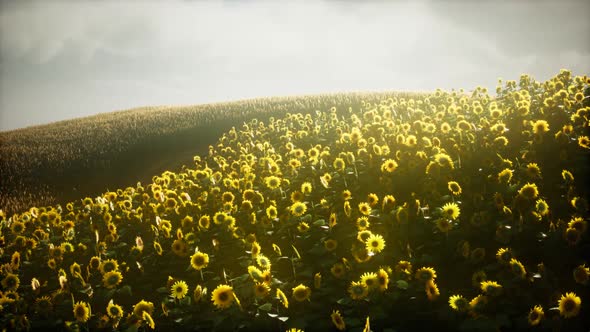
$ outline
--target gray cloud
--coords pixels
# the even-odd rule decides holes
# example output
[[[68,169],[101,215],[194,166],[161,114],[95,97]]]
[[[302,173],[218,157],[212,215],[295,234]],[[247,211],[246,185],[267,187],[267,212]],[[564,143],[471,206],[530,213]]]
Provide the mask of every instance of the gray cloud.
[[[529,72],[542,81],[567,66],[577,74],[590,73],[589,46],[579,41],[589,30],[588,21],[582,20],[580,12],[588,6],[573,0],[560,7],[551,3],[495,1],[491,4],[474,5],[470,2],[449,0],[440,2],[416,1],[370,2],[291,2],[279,3],[267,1],[239,2],[34,2],[2,3],[0,14],[0,130],[144,105],[201,103],[264,96],[351,90],[462,88],[470,89],[477,85],[494,87],[497,77],[517,78],[520,73]],[[567,14],[559,13],[558,8],[566,8]]]

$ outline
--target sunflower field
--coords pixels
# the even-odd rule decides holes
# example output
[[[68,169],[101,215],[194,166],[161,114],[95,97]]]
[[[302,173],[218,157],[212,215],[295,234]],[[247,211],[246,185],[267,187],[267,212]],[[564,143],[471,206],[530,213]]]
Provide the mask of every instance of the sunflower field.
[[[498,84],[494,97],[480,86],[471,93],[437,90],[432,93],[323,109],[303,114],[296,108],[263,120],[252,118],[224,133],[214,145],[179,172],[165,171],[148,182],[59,205],[34,207],[9,215],[0,211],[0,325],[4,330],[157,331],[414,331],[418,330],[487,331],[527,330],[586,331],[590,328],[588,205],[590,166],[590,79],[563,70],[548,81],[540,83],[528,75]]]
[[[253,118],[265,121],[272,116],[281,116],[291,110],[307,113],[332,107],[358,107],[361,101],[373,102],[392,97],[412,98],[423,93],[387,91],[383,92],[357,92],[295,96],[259,98],[229,102],[199,105],[144,107],[101,114],[43,125],[29,127],[0,133],[0,205],[9,214],[27,209],[31,206],[64,205],[71,200],[104,192],[106,182],[112,188],[123,188],[139,181],[146,182],[154,175],[171,168],[175,169],[192,162],[192,157],[197,154],[205,153],[209,144],[214,143],[222,133]]]

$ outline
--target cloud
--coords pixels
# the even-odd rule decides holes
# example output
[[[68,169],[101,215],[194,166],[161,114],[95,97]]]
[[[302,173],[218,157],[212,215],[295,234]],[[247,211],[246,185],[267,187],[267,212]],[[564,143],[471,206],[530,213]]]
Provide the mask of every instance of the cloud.
[[[333,91],[398,89],[405,90],[423,90],[461,88],[470,89],[480,84],[493,89],[498,78],[515,79],[525,71],[543,81],[563,67],[570,68],[577,74],[590,73],[589,46],[580,41],[590,22],[580,19],[584,5],[576,5],[573,0],[562,5],[544,2],[518,1],[471,2],[450,0],[442,3],[433,1],[354,1],[275,2],[271,1],[77,2],[4,2],[0,11],[0,98],[4,120],[19,117],[46,119],[35,115],[41,109],[51,109],[56,118],[78,113],[84,115],[150,104],[179,104],[208,102],[274,95],[287,95]]]
[[[3,61],[19,58],[32,63],[43,64],[65,53],[73,54],[79,61],[84,62],[90,61],[97,51],[101,51],[126,56],[134,56],[147,49],[145,47],[157,27],[151,23],[148,15],[139,5],[135,6],[130,3],[119,4],[111,2],[100,3],[80,2],[26,2],[20,6],[14,5],[3,7],[0,13],[0,44],[4,47],[0,50]]]

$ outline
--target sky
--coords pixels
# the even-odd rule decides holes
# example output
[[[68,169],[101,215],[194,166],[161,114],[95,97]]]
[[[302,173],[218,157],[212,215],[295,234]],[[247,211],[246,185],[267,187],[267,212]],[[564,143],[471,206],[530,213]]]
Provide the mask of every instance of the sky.
[[[464,89],[470,90],[479,85],[494,89],[498,78],[517,80],[522,73],[528,73],[538,80],[547,80],[565,67],[577,75],[590,74],[590,21],[585,17],[590,11],[590,0],[548,0],[329,1],[75,1],[0,1],[0,131],[142,106],[198,104],[270,96],[310,94],[344,91]]]

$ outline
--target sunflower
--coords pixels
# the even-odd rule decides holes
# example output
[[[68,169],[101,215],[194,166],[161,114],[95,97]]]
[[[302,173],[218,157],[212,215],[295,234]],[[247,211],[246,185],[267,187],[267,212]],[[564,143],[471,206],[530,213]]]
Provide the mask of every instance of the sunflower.
[[[423,282],[427,282],[426,281],[435,279],[437,277],[434,268],[428,267],[422,267],[417,270],[416,269],[415,278]]]
[[[381,167],[382,172],[392,173],[398,168],[398,164],[395,160],[391,159],[388,159],[384,161]]]
[[[336,240],[332,239],[327,239],[329,240],[324,241],[324,246],[327,251],[332,251],[336,249],[338,245],[338,243]]]
[[[541,176],[541,170],[537,163],[529,163],[526,165],[525,172],[529,178],[540,178]]]
[[[427,297],[430,301],[433,301],[437,299],[440,294],[438,287],[434,281],[434,279],[429,279],[425,284],[425,290]]]
[[[351,252],[353,256],[358,263],[361,263],[369,261],[373,256],[366,248],[366,244],[360,245],[359,245],[358,242],[354,243],[352,247]]]
[[[276,219],[278,215],[278,213],[277,209],[274,205],[270,205],[266,210],[266,214],[269,219]]]
[[[18,275],[9,272],[1,282],[2,287],[6,290],[15,290],[15,291],[19,288],[20,282]]]
[[[191,267],[196,270],[200,270],[206,267],[208,267],[207,266],[209,262],[209,258],[208,254],[197,251],[196,253],[191,256],[190,263]]]
[[[188,246],[185,240],[181,238],[176,238],[178,239],[174,240],[171,246],[173,253],[180,257],[186,257],[188,254]]]
[[[528,316],[528,321],[531,326],[535,326],[539,324],[542,319],[544,318],[544,313],[543,309],[540,305],[536,305],[531,309],[530,310]]]
[[[300,233],[304,233],[308,231],[309,229],[309,225],[305,222],[300,222],[297,227],[297,229]]]
[[[345,201],[350,200],[352,198],[352,194],[351,194],[350,190],[347,189],[342,191],[342,199]]]
[[[460,214],[460,210],[457,204],[455,203],[449,202],[451,203],[446,203],[442,208],[442,215],[448,219],[452,219],[453,220],[457,219]]]
[[[256,258],[261,252],[261,248],[259,244],[256,240],[254,240],[251,245],[251,254],[252,258]]]
[[[270,287],[265,283],[264,283],[259,282],[254,285],[254,292],[256,297],[259,298],[264,298],[268,295],[270,291]]]
[[[543,216],[547,215],[549,212],[549,207],[545,200],[541,199],[538,199],[535,204],[535,206],[536,212]]]
[[[289,303],[287,298],[280,288],[277,288],[276,295],[276,296],[284,307],[285,308],[287,309],[289,307]]]
[[[547,121],[543,120],[538,120],[536,121],[531,123],[533,131],[534,134],[539,135],[549,131],[549,125]]]
[[[480,283],[480,288],[483,293],[487,295],[494,296],[501,294],[502,290],[502,285],[501,285],[495,281],[493,281],[485,280]]]
[[[55,259],[54,258],[50,258],[47,262],[47,265],[50,269],[55,270],[57,267],[57,263]]]
[[[359,210],[360,213],[366,216],[370,215],[372,210],[370,205],[369,204],[365,202],[360,202],[358,206]]]
[[[462,296],[460,295],[452,295],[449,299],[449,304],[451,307],[453,309],[460,312],[465,312],[469,310],[470,309],[470,305],[469,301]]]
[[[104,287],[110,289],[114,288],[122,282],[123,278],[122,274],[118,271],[109,271],[103,275],[103,283]]]
[[[109,259],[101,262],[99,268],[100,271],[103,275],[107,273],[107,272],[116,271],[117,271],[119,266],[117,261],[113,259]]]
[[[23,233],[25,229],[25,224],[20,221],[14,221],[11,226],[10,228],[12,233],[15,235],[19,235]]]
[[[163,251],[162,247],[160,243],[156,241],[154,241],[153,244],[154,249],[157,255],[161,256]]]
[[[300,202],[296,202],[290,207],[290,211],[293,216],[298,217],[302,216],[307,211],[307,207],[305,203]]]
[[[529,200],[532,200],[538,197],[538,190],[536,184],[532,183],[528,183],[524,185],[519,189],[518,193],[520,196]]]
[[[201,285],[197,285],[194,290],[193,293],[193,299],[195,303],[198,303],[207,292],[207,288],[203,288]]]
[[[209,229],[210,225],[210,216],[208,215],[204,215],[200,217],[198,222],[199,228],[199,229],[204,230],[205,230]]]
[[[84,323],[88,321],[90,317],[91,313],[90,307],[88,303],[81,301],[76,303],[75,302],[73,309],[74,318],[79,322]]]
[[[450,156],[444,153],[439,153],[434,156],[434,158],[436,163],[440,166],[445,168],[454,169],[454,163]]]
[[[141,300],[141,301],[134,305],[133,312],[134,316],[141,317],[143,312],[147,312],[150,314],[152,314],[154,310],[154,306],[152,302]]]
[[[213,219],[214,223],[218,225],[223,224],[226,220],[226,213],[219,211],[214,214]]]
[[[501,184],[502,183],[508,184],[511,180],[513,176],[513,171],[509,169],[505,168],[507,169],[504,169],[500,172],[498,174],[498,180]]]
[[[377,253],[381,252],[384,248],[385,246],[385,242],[382,236],[378,234],[371,234],[366,240],[365,242],[367,251],[371,252],[372,253]]]
[[[587,229],[587,221],[580,217],[574,217],[568,222],[567,227],[570,228],[576,229],[579,233],[584,233]]]
[[[212,293],[211,299],[213,303],[216,307],[220,309],[224,309],[230,307],[235,299],[232,287],[227,285],[217,285],[216,289]]]
[[[312,190],[312,184],[309,182],[304,182],[301,186],[301,191],[304,195],[308,195],[311,194]]]
[[[392,209],[395,204],[396,200],[394,196],[392,195],[387,195],[383,198],[382,205],[382,209],[384,210],[388,210]]]
[[[320,272],[316,272],[318,273],[314,274],[314,288],[319,289],[321,286],[322,276]]]
[[[376,206],[377,205],[379,201],[379,197],[375,194],[373,193],[369,193],[367,197],[367,203],[372,207]]]
[[[452,228],[452,223],[446,218],[438,218],[436,221],[436,226],[439,231],[443,233],[448,233]]]
[[[350,287],[349,285],[348,291],[352,299],[357,300],[361,300],[367,297],[368,293],[368,288],[366,284],[361,281],[352,281]]]
[[[513,257],[513,256],[512,252],[510,248],[501,248],[497,250],[496,256],[497,260],[502,264],[508,265]]]
[[[346,326],[343,318],[338,310],[333,310],[331,317],[332,322],[337,329],[341,331],[345,330],[346,328]]]
[[[304,300],[309,300],[311,295],[311,289],[303,284],[299,284],[299,285],[293,288],[292,289],[292,296],[296,301],[301,302],[306,301]]]
[[[331,271],[332,275],[338,279],[342,278],[343,277],[345,273],[345,269],[343,264],[341,263],[336,263],[331,267]]]
[[[122,308],[120,305],[114,304],[112,300],[111,300],[107,306],[107,307],[106,311],[108,316],[113,319],[118,319],[122,318],[124,313]]]
[[[580,136],[576,139],[578,140],[578,145],[583,148],[588,149],[590,149],[590,138],[587,136]]]
[[[577,266],[573,271],[573,274],[574,280],[578,283],[585,285],[587,284],[590,277],[590,268],[586,267],[586,265],[585,264]]]
[[[36,299],[35,302],[35,307],[37,311],[41,314],[45,315],[52,311],[53,309],[53,304],[51,298],[48,296],[43,296],[41,297]]]
[[[581,300],[574,292],[569,292],[561,296],[558,302],[559,311],[561,316],[565,318],[569,318],[577,316],[579,314],[581,306]]]
[[[185,281],[179,280],[174,283],[171,288],[171,296],[176,299],[181,300],[185,297],[188,292],[188,286]]]
[[[376,287],[378,286],[378,277],[376,273],[368,272],[367,272],[362,275],[361,276],[361,280],[360,278],[361,283],[365,284],[368,289],[371,290]]]
[[[448,188],[451,193],[456,196],[461,194],[462,193],[462,189],[458,182],[454,181],[449,181],[448,184]]]
[[[280,184],[281,184],[281,180],[279,177],[275,176],[269,176],[265,178],[264,181],[267,187],[272,190],[279,188]]]
[[[572,173],[570,171],[566,170],[562,170],[562,173],[561,173],[563,180],[570,183],[574,181],[574,177]]]
[[[342,171],[344,170],[346,165],[344,160],[341,158],[336,158],[333,163],[333,166],[336,171]]]
[[[471,312],[477,316],[480,312],[481,313],[485,306],[488,302],[488,297],[484,295],[480,294],[475,297],[469,302],[469,306],[473,312]]]
[[[377,277],[379,289],[380,291],[384,291],[387,290],[389,282],[389,274],[382,268],[380,268],[377,273]]]
[[[369,228],[370,224],[368,217],[364,216],[357,218],[356,223],[357,229],[360,231],[364,230],[368,228]]]
[[[395,214],[397,222],[400,223],[407,223],[409,215],[408,208],[404,207],[398,207]]]
[[[270,270],[271,266],[271,261],[265,255],[261,254],[260,254],[256,256],[256,261],[259,266],[264,270]]]
[[[290,196],[290,199],[292,203],[299,202],[303,200],[304,196],[300,191],[293,191]]]
[[[526,278],[526,270],[521,262],[514,258],[512,258],[509,263],[510,268],[513,273],[514,274],[522,279]]]
[[[329,218],[329,222],[328,224],[330,228],[332,228],[337,225],[337,217],[336,213],[331,213]]]

